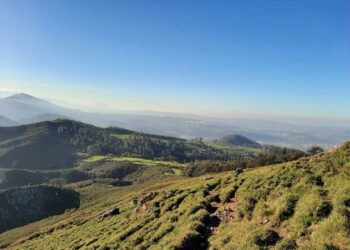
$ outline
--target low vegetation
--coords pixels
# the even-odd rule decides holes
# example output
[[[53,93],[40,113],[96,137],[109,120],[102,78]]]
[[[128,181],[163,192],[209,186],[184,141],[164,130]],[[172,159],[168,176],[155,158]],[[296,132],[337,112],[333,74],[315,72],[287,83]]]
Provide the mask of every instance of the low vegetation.
[[[184,170],[184,174],[187,176],[197,176],[202,175],[208,173],[214,173],[219,172],[230,171],[238,169],[252,168],[254,167],[263,166],[291,161],[307,156],[308,154],[296,149],[290,149],[273,146],[262,146],[259,150],[257,154],[250,157],[242,157],[241,159],[229,160],[198,160],[187,164]],[[233,147],[231,146],[225,146],[228,147]]]
[[[175,162],[161,161],[137,158],[123,157],[99,156],[92,156],[83,161],[76,167],[71,169],[53,170],[33,170],[11,169],[0,169],[0,190],[15,187],[21,187],[42,184],[47,184],[60,187],[64,185],[79,182],[88,181],[108,183],[112,185],[130,185],[133,183],[142,183],[156,179],[161,179],[167,176],[180,175],[183,173],[183,164]]]
[[[328,153],[323,153],[310,157],[305,157],[295,161],[246,170],[242,173],[227,172],[191,178],[177,177],[124,187],[118,187],[97,183],[86,185],[72,183],[69,187],[81,193],[81,205],[78,209],[0,234],[0,247],[16,249],[221,249],[350,249],[350,142],[340,148]],[[101,219],[101,215],[108,211],[118,211],[118,213]]]

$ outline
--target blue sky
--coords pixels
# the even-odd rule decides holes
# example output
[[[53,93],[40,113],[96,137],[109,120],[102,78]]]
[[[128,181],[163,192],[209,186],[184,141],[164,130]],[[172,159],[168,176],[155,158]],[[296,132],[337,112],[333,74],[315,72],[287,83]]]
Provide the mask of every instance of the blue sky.
[[[350,118],[350,0],[311,0],[219,1],[162,0],[144,1],[67,1],[1,0],[0,5],[0,89],[24,92],[74,105],[113,109],[150,110],[202,114],[230,117],[250,115]]]

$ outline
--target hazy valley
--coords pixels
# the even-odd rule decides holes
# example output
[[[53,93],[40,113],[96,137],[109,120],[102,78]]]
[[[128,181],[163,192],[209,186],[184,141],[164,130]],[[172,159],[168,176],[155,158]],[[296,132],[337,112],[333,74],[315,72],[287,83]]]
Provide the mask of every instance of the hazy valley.
[[[313,145],[319,145],[326,148],[330,148],[339,145],[348,139],[350,132],[350,124],[346,121],[332,122],[326,121],[302,122],[295,122],[252,119],[224,119],[167,113],[131,113],[95,113],[62,107],[45,100],[41,99],[25,94],[15,94],[0,99],[0,126],[11,126],[46,121],[52,121],[56,119],[71,119],[99,126],[106,127],[114,126],[126,128],[140,132],[185,138],[192,138],[201,137],[205,140],[211,140],[231,134],[240,134],[265,144],[272,144],[296,148],[305,149]]]

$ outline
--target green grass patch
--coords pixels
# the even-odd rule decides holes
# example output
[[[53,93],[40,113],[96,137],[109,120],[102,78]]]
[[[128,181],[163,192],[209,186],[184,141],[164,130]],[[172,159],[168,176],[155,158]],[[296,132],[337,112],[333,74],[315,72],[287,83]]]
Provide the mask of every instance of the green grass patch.
[[[130,134],[111,134],[112,137],[125,140],[129,138],[130,136]]]
[[[130,157],[123,157],[105,156],[92,156],[84,160],[87,162],[106,161],[112,161],[119,162],[126,161],[147,166],[166,166],[179,167],[183,167],[183,164],[177,162],[171,161],[164,161],[147,159]]]

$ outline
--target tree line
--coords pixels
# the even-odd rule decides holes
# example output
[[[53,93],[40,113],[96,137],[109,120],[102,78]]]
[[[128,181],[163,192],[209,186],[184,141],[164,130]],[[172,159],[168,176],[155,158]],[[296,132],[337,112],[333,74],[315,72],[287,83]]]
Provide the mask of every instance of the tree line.
[[[240,159],[230,160],[197,160],[185,165],[184,175],[189,176],[197,176],[202,175],[207,173],[211,173],[229,171],[235,170],[238,168],[242,169],[281,163],[296,160],[302,157],[310,155],[311,154],[295,149],[290,149],[283,147],[272,146],[268,145],[269,146],[263,146],[262,152],[258,154],[255,158]]]

